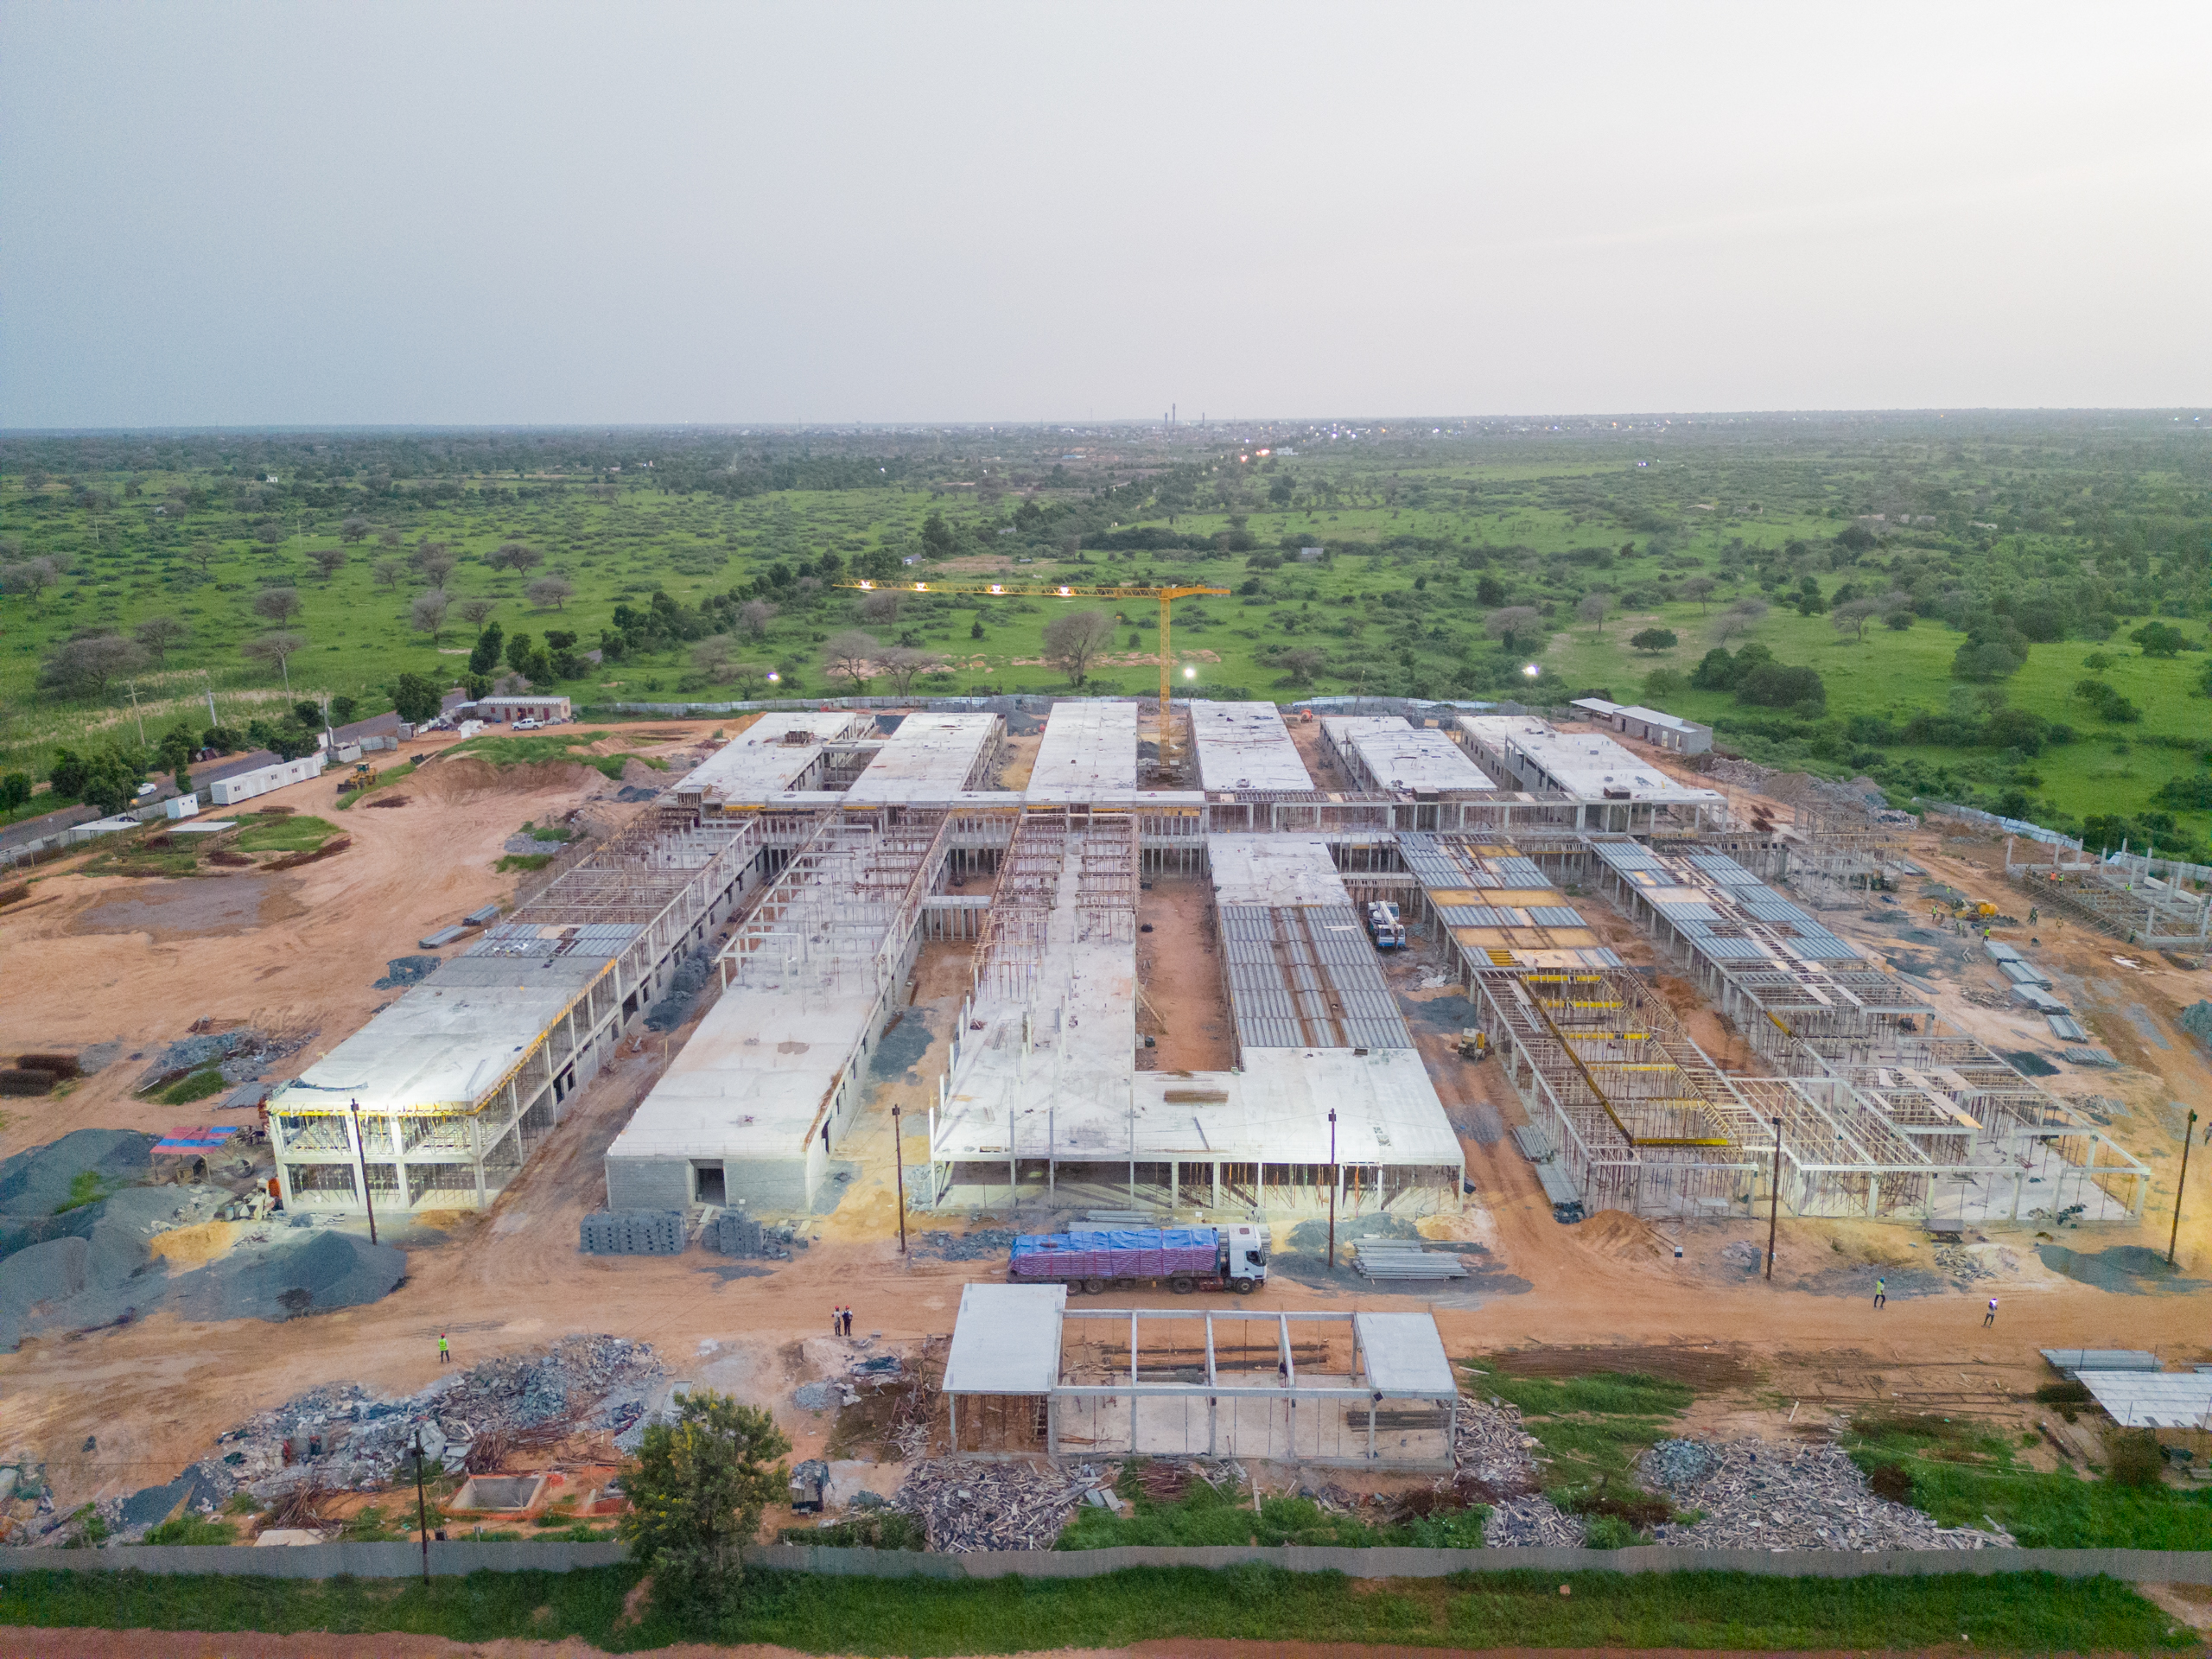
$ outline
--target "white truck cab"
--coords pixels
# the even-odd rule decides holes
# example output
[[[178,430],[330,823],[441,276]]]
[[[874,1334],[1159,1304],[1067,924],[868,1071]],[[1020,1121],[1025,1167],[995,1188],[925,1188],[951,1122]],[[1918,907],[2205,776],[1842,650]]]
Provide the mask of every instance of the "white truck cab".
[[[1239,1225],[1224,1230],[1226,1234],[1227,1271],[1224,1276],[1232,1281],[1263,1281],[1267,1275],[1270,1236],[1266,1229],[1252,1225]]]

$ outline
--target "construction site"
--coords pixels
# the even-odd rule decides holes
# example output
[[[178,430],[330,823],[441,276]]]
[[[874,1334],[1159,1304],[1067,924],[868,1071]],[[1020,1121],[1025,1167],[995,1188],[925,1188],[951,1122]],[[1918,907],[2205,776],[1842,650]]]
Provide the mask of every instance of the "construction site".
[[[15,1343],[0,1429],[46,1499],[5,1505],[13,1538],[48,1537],[79,1499],[150,1510],[194,1466],[187,1505],[232,1492],[203,1449],[232,1429],[231,1400],[321,1422],[329,1384],[416,1401],[441,1332],[473,1362],[607,1332],[644,1348],[500,1381],[495,1435],[428,1412],[486,1479],[527,1477],[540,1507],[609,1478],[626,1433],[683,1382],[769,1404],[839,1503],[898,1501],[950,1547],[1052,1536],[1122,1459],[1452,1482],[1506,1425],[1463,1391],[1461,1356],[1582,1332],[1624,1332],[1649,1365],[1693,1338],[1813,1392],[1838,1302],[1884,1274],[1909,1329],[1966,1287],[2031,1299],[2044,1345],[2155,1347],[2130,1265],[2173,1215],[2179,1109],[2212,1076],[2183,1015],[2203,997],[2203,906],[2189,871],[2010,846],[1962,820],[1910,820],[1555,716],[1407,709],[1343,715],[1260,702],[1177,702],[1165,741],[1154,709],[1130,700],[1064,698],[982,707],[802,709],[594,738],[617,767],[495,767],[423,744],[391,811],[353,811],[351,849],[310,868],[141,884],[56,865],[0,924],[11,1049],[72,1056],[79,1074],[6,1126],[6,1147],[41,1168],[0,1279]],[[1255,1228],[1274,1259],[1235,1302],[1158,1304],[1137,1281],[1005,1285],[1018,1241],[1103,1229]],[[355,1416],[348,1450],[293,1459],[247,1437],[259,1500],[281,1501],[301,1468],[372,1488],[391,1449]],[[1058,1470],[1007,1488],[1005,1529],[944,1509],[944,1459]],[[54,1161],[58,1139],[92,1127],[143,1137],[96,1147],[100,1198],[68,1238],[41,1220],[84,1173]],[[1562,1541],[1581,1524],[1510,1484],[1495,1541]],[[186,1128],[160,1092],[201,1058],[238,1083]],[[301,1245],[358,1238],[294,1304],[282,1297]],[[493,868],[546,823],[568,837],[542,872]],[[92,1239],[83,1287],[57,1297],[43,1255]],[[111,982],[141,1011],[111,1031],[85,1019]],[[836,1304],[861,1307],[861,1334],[817,1352]],[[288,785],[303,809],[333,810],[342,779]],[[2024,1397],[2031,1351],[1983,1361]],[[1787,1299],[1744,1312],[1769,1264]]]

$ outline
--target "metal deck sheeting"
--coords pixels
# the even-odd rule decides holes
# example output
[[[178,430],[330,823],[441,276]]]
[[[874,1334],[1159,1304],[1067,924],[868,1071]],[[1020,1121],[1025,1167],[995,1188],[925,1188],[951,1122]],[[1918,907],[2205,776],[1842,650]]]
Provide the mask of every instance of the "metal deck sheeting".
[[[1239,1041],[1245,1047],[1293,1048],[1321,1047],[1410,1048],[1414,1046],[1356,912],[1346,906],[1224,906],[1219,911],[1227,976]]]
[[[2046,1015],[2047,1022],[2055,1036],[2067,1042],[2082,1042],[2087,1039],[2088,1033],[2082,1025],[2069,1014]]]
[[[1445,1399],[1455,1397],[1459,1387],[1432,1314],[1425,1313],[1361,1312],[1352,1318],[1369,1382],[1374,1389],[1392,1395],[1428,1395]]]
[[[2043,1358],[2070,1381],[2082,1370],[2158,1372],[2161,1367],[2157,1354],[2145,1351],[2069,1349],[2040,1350]]]
[[[2131,1427],[2212,1429],[2212,1374],[2149,1372],[2135,1370],[2097,1370],[2082,1367],[2076,1370],[2076,1379],[2088,1388],[2098,1403],[2118,1424]]]

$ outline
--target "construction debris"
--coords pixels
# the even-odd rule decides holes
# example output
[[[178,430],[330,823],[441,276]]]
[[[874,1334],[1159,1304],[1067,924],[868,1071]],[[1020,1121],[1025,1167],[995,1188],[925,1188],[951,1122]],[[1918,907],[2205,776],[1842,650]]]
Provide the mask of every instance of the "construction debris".
[[[1561,1512],[1548,1497],[1534,1495],[1508,1499],[1495,1504],[1484,1529],[1484,1543],[1490,1548],[1529,1547],[1580,1548],[1586,1541],[1586,1525],[1580,1517]]]
[[[1793,1549],[1971,1549],[2017,1547],[2016,1541],[2001,1529],[1943,1528],[1923,1511],[1875,1496],[1855,1462],[1836,1445],[1781,1446],[1751,1440],[1726,1445],[1671,1440],[1655,1446],[1639,1461],[1638,1472],[1649,1485],[1673,1498],[1680,1509],[1703,1512],[1694,1523],[1668,1522],[1652,1529],[1655,1541],[1691,1548]]]
[[[412,955],[388,960],[386,974],[372,982],[372,989],[404,989],[426,978],[442,964],[442,958],[429,955]]]
[[[915,1258],[950,1261],[978,1261],[1008,1255],[1016,1235],[1012,1230],[987,1229],[959,1234],[941,1230],[925,1231],[913,1242],[911,1253]]]
[[[1454,1446],[1455,1474],[1436,1486],[1463,1504],[1486,1503],[1492,1509],[1483,1531],[1485,1546],[1495,1548],[1522,1546],[1579,1547],[1585,1541],[1585,1524],[1580,1517],[1565,1514],[1540,1492],[1535,1451],[1540,1442],[1524,1428],[1519,1408],[1494,1397],[1486,1402],[1463,1395],[1459,1402]]]
[[[892,1507],[922,1522],[930,1550],[948,1553],[1007,1549],[1050,1549],[1087,1491],[1099,1483],[1099,1477],[1049,1465],[983,1462],[945,1457],[913,1465],[892,1502]]]

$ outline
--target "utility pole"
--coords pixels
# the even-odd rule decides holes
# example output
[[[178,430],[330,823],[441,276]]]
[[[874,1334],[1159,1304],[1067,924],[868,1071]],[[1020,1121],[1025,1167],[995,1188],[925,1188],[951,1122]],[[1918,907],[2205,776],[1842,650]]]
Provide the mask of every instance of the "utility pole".
[[[349,1098],[363,1199],[368,1219],[372,1244],[378,1243],[377,1229],[370,1195],[365,1160],[365,1143],[362,1134],[357,1098]]]
[[[2170,1242],[2167,1262],[2170,1267],[2175,1265],[2178,1226],[2184,1194],[2190,1147],[2199,1115],[2192,1109],[2189,1114],[2184,1135],[2183,1154],[2177,1191],[2173,1221],[2170,1234]]]
[[[1337,1167],[1337,1111],[1332,1107],[1328,1115],[1331,1139],[1329,1179],[1328,1265],[1332,1273],[1336,1265],[1334,1246],[1336,1205],[1336,1196],[1338,1179]]]
[[[429,1582],[428,1545],[429,1539],[424,1491],[424,1457],[420,1428],[418,1425],[414,1432],[413,1445],[415,1468],[418,1497],[418,1529],[421,1538],[423,1582],[427,1589]]]
[[[1774,1263],[1778,1217],[1779,1178],[1782,1147],[1782,1119],[1778,1116],[1772,1120],[1776,1134],[1770,1194],[1770,1239],[1765,1269],[1765,1278],[1770,1284]]]
[[[136,693],[134,682],[126,682],[127,689],[133,704],[140,747],[142,751],[145,746],[143,715]]]
[[[893,1104],[892,1112],[897,1175],[897,1186],[900,1255],[907,1255],[906,1222],[904,1202],[903,1182],[903,1141],[900,1126],[900,1106]]]

